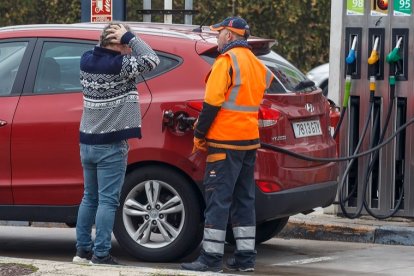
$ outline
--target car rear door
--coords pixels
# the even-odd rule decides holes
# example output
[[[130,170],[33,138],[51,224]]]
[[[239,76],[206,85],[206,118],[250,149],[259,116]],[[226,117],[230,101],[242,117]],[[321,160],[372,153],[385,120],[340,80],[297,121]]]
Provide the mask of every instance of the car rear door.
[[[35,42],[35,39],[1,39],[0,42],[0,205],[11,204],[13,203],[11,184],[11,133],[14,115],[22,90],[24,77],[26,76],[28,66]]]

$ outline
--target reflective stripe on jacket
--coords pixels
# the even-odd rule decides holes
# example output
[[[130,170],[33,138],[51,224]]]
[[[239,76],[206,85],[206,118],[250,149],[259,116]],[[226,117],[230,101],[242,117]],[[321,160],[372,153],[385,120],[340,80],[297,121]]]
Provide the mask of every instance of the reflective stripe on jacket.
[[[259,148],[258,112],[259,107],[265,91],[269,86],[273,78],[272,74],[266,67],[249,49],[241,47],[236,47],[218,57],[211,71],[207,77],[205,101],[208,104],[214,106],[221,106],[214,120],[206,134],[207,142],[209,146],[244,150]],[[232,75],[227,74],[224,72],[231,72]]]

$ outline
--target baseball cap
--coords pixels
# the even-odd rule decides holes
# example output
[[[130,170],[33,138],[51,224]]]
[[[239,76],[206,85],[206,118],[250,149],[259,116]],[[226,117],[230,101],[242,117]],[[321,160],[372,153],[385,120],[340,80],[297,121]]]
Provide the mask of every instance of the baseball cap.
[[[226,28],[233,32],[242,36],[244,36],[246,32],[246,30],[249,30],[249,26],[245,20],[243,18],[239,17],[228,17],[221,22],[210,26],[210,29],[214,31],[219,31],[225,28]]]

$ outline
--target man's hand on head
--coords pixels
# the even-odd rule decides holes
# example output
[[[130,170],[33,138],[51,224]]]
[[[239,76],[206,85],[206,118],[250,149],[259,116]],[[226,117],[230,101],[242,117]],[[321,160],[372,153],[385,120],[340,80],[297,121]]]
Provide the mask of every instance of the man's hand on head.
[[[127,32],[126,28],[121,24],[115,24],[110,26],[112,27],[109,29],[108,30],[109,34],[107,36],[108,39],[111,39],[111,43],[117,44],[121,44],[121,39],[123,35]]]

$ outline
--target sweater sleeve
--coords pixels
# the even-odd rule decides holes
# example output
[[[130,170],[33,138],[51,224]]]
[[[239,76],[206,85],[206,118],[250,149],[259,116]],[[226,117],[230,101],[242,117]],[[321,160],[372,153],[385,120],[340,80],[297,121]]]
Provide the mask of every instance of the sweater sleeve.
[[[158,57],[151,47],[139,37],[135,36],[130,32],[126,32],[121,39],[121,43],[126,44],[130,47],[132,51],[131,54],[125,55],[123,57],[122,65],[121,74],[133,78],[143,73],[148,72],[154,69],[158,65],[160,61]]]

